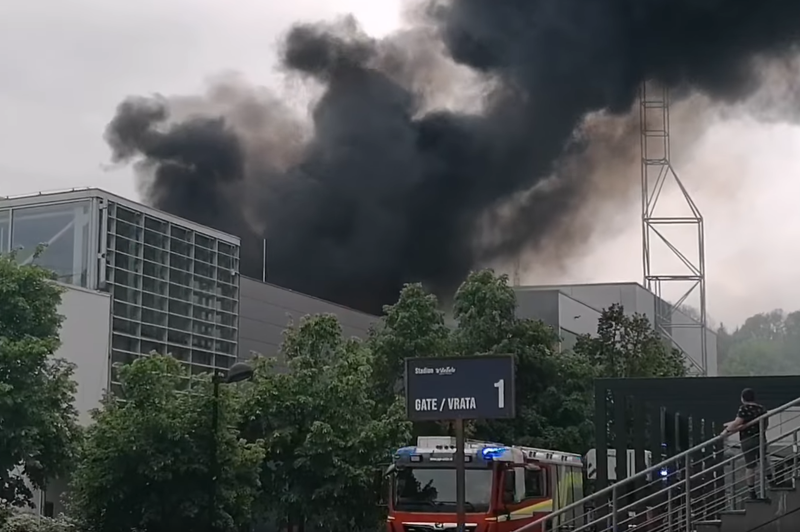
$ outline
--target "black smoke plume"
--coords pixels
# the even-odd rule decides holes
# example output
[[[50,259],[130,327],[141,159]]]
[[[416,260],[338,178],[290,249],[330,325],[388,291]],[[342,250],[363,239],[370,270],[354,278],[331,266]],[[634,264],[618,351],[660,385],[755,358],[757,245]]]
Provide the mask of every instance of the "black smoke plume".
[[[747,98],[762,85],[764,66],[793,59],[800,39],[800,2],[795,0],[433,0],[424,5],[414,27],[378,41],[362,34],[351,18],[333,23],[295,25],[284,40],[281,56],[285,70],[322,86],[322,94],[312,107],[310,129],[275,97],[237,81],[221,83],[203,98],[130,98],[121,103],[105,134],[117,162],[135,161],[143,181],[145,199],[157,207],[243,237],[243,274],[261,276],[260,239],[268,240],[270,281],[373,313],[395,298],[402,282],[420,281],[447,296],[473,267],[508,259],[539,248],[593,199],[587,184],[599,157],[583,157],[604,132],[582,126],[589,113],[629,114],[642,80],[656,80],[684,95],[701,93],[716,102],[734,103]],[[430,80],[455,65],[475,73],[481,90],[475,111],[455,111],[437,103],[445,89]],[[441,49],[450,62],[431,59],[424,51]],[[562,249],[581,243],[564,241]]]

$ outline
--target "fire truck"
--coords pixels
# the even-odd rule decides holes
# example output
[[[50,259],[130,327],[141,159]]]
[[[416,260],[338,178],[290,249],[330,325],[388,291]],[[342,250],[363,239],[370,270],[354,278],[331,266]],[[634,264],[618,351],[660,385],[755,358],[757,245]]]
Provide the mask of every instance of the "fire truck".
[[[464,451],[465,469],[465,507],[467,532],[512,532],[533,521],[583,498],[583,462],[580,455],[543,449],[467,440]],[[387,532],[418,532],[453,531],[457,528],[456,502],[455,437],[419,437],[416,446],[405,447],[397,450],[386,473],[390,486]],[[579,516],[567,512],[558,519],[570,523]]]

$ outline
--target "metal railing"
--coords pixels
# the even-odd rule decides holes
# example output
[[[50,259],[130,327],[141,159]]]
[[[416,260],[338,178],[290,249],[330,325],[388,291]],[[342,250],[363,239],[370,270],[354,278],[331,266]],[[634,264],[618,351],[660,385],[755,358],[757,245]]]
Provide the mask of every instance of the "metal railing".
[[[743,509],[745,499],[752,496],[746,477],[755,475],[759,482],[752,485],[757,498],[766,498],[768,494],[768,480],[777,486],[793,486],[800,470],[798,443],[800,436],[800,412],[788,410],[800,405],[800,398],[764,414],[746,426],[759,425],[758,446],[748,440],[746,452],[741,452],[741,444],[732,442],[730,436],[718,435],[640,472],[631,475],[579,501],[572,503],[520,528],[517,532],[613,532],[628,531],[661,532],[692,532],[698,523],[717,520],[722,512]],[[770,440],[766,429],[779,435]]]

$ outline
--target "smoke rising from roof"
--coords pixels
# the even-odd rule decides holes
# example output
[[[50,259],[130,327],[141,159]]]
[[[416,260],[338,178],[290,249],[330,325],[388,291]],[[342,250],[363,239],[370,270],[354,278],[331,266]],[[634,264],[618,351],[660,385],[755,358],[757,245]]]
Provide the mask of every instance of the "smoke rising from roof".
[[[282,43],[281,58],[286,71],[323,87],[311,110],[311,126],[273,95],[237,79],[220,79],[201,97],[131,97],[121,103],[105,134],[115,161],[136,163],[146,201],[159,208],[243,237],[242,273],[260,277],[262,238],[269,241],[269,270],[271,282],[370,312],[395,299],[401,283],[418,280],[447,296],[473,267],[509,260],[522,252],[538,252],[542,262],[576,253],[591,228],[584,215],[630,188],[631,180],[608,170],[638,146],[636,123],[628,119],[640,82],[649,78],[669,85],[677,96],[701,93],[711,101],[729,104],[745,101],[765,82],[785,81],[797,69],[765,69],[765,65],[790,63],[800,39],[800,3],[795,0],[550,0],[431,0],[419,8],[413,27],[378,41],[362,33],[353,19],[293,26]],[[473,109],[449,105],[457,76],[468,78]]]

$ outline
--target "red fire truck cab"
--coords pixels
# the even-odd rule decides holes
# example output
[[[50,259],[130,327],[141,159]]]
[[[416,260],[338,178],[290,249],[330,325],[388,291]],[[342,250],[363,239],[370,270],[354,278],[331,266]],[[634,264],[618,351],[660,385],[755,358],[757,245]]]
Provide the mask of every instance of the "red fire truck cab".
[[[580,455],[549,450],[468,440],[465,446],[465,503],[467,532],[512,532],[556,510],[583,498],[583,465]],[[389,508],[386,532],[419,532],[454,531],[457,527],[456,505],[455,438],[445,437],[419,437],[416,445],[398,449],[387,472],[390,479]],[[568,514],[559,518],[569,522],[575,517]]]

